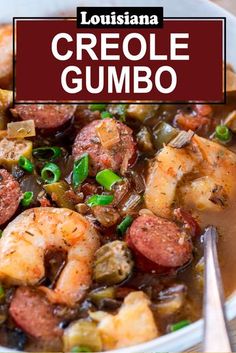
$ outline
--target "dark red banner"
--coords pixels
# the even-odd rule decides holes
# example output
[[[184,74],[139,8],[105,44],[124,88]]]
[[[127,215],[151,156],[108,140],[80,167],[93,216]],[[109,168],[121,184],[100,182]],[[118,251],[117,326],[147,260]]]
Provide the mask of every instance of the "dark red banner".
[[[119,101],[136,100],[144,102],[152,101],[159,102],[220,102],[224,100],[222,67],[224,55],[224,19],[164,19],[164,28],[76,28],[76,19],[15,19],[16,34],[15,57],[16,55],[15,70],[16,77],[15,84],[15,102],[70,102]]]

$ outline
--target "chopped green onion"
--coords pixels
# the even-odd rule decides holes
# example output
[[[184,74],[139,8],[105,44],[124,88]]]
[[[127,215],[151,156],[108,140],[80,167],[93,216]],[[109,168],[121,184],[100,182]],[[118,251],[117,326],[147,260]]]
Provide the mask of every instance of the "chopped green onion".
[[[114,196],[112,195],[108,195],[104,194],[100,195],[96,194],[96,195],[91,196],[86,202],[87,205],[91,207],[97,206],[100,205],[107,205],[113,202]]]
[[[53,161],[62,156],[62,151],[60,147],[54,146],[52,147],[41,147],[34,149],[33,150],[33,156],[39,160],[42,161],[47,161],[45,160],[52,161]]]
[[[41,176],[44,182],[48,184],[54,183],[60,180],[61,176],[61,171],[60,169],[56,164],[52,163],[46,163],[42,170],[41,171]]]
[[[75,353],[86,352],[91,352],[91,349],[87,347],[83,346],[76,346],[71,349],[71,353]]]
[[[2,301],[5,297],[5,293],[4,289],[0,283],[0,301]]]
[[[23,200],[22,198],[21,203],[24,207],[28,207],[31,203],[33,199],[34,194],[33,193],[32,191],[28,191],[23,194]]]
[[[74,188],[76,188],[88,177],[89,167],[89,158],[88,154],[84,154],[81,159],[78,160],[74,162],[73,172],[72,177],[72,181]]]
[[[91,104],[87,107],[92,111],[104,111],[106,108],[106,104]]]
[[[190,321],[188,320],[184,320],[180,321],[174,324],[170,325],[170,331],[173,332],[174,332],[184,327],[189,325],[190,323]]]
[[[4,231],[0,230],[0,239],[1,239],[3,232]]]
[[[18,165],[24,170],[30,173],[32,173],[34,169],[34,165],[33,164],[30,160],[23,156],[20,156],[19,160],[18,161]]]
[[[103,111],[102,113],[101,111],[101,119],[110,118],[112,118],[112,114],[111,113],[107,111]]]
[[[127,229],[131,224],[133,222],[133,218],[132,217],[128,215],[129,216],[126,216],[123,220],[117,227],[117,231],[119,234],[120,235],[124,235]]]
[[[232,134],[228,127],[225,125],[218,125],[215,130],[215,136],[221,141],[225,142],[229,142],[231,140],[232,136]]]
[[[109,169],[105,169],[96,174],[96,181],[100,184],[107,190],[111,190],[113,185],[118,182],[122,181],[122,179],[116,174],[111,170]]]

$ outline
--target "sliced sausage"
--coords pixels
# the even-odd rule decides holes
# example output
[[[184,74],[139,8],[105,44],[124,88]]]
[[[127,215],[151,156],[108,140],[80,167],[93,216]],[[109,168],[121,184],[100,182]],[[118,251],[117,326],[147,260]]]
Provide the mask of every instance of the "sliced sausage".
[[[15,117],[19,117],[23,120],[29,120],[33,119],[37,128],[50,129],[59,127],[71,119],[76,109],[76,105],[65,105],[61,104],[55,105],[45,105],[39,104],[25,105],[21,105],[17,105],[14,109],[11,109],[11,111]]]
[[[132,224],[129,230],[128,237],[132,247],[149,260],[160,266],[174,268],[182,266],[192,259],[192,245],[191,240],[187,234],[183,231],[173,222],[156,216],[148,215],[141,215]]]
[[[17,209],[20,203],[21,191],[19,183],[13,178],[13,176],[4,169],[0,169],[0,225],[4,224],[7,221],[13,216]]]
[[[173,268],[161,266],[158,264],[150,260],[140,252],[137,249],[132,242],[129,232],[128,232],[125,239],[127,244],[132,251],[132,253],[134,257],[135,262],[135,266],[139,271],[147,273],[154,272],[158,274],[169,274],[173,269]]]
[[[161,266],[150,260],[139,252],[135,247],[132,242],[130,237],[128,235],[126,238],[126,241],[129,247],[132,251],[134,257],[135,263],[135,267],[140,271],[146,273],[154,272],[158,274],[169,274],[172,270],[173,268]]]
[[[133,138],[132,134],[132,130],[124,124],[114,120],[116,123],[120,139],[118,143],[115,144],[108,148],[103,147],[97,134],[96,127],[101,123],[101,120],[95,120],[80,130],[75,140],[73,148],[73,156],[76,160],[80,158],[84,153],[88,153],[90,157],[90,175],[94,176],[99,171],[107,168],[117,172],[119,171],[123,174],[127,170],[128,166],[134,162],[136,158],[136,145]],[[103,119],[102,121],[106,121],[111,119]]]
[[[11,302],[9,310],[10,314],[17,326],[23,330],[24,332],[33,337],[40,340],[47,341],[54,339],[62,335],[62,331],[59,327],[59,319],[53,314],[53,310],[51,304],[47,302],[44,296],[40,292],[30,288],[31,287],[19,287],[16,291]]]
[[[13,67],[12,63],[13,55],[13,34],[12,25],[4,25],[0,27],[0,54],[1,52],[0,59],[0,88],[6,89],[10,89],[12,87]]]

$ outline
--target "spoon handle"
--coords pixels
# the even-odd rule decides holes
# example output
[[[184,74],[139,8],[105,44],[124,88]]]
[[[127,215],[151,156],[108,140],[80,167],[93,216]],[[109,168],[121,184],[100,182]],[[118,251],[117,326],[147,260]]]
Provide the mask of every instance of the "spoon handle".
[[[223,289],[216,247],[217,237],[217,230],[213,227],[207,228],[203,237],[204,241],[204,262],[205,266],[204,305],[204,335],[203,352],[232,352],[232,350],[228,333],[226,318],[224,308],[224,298]]]

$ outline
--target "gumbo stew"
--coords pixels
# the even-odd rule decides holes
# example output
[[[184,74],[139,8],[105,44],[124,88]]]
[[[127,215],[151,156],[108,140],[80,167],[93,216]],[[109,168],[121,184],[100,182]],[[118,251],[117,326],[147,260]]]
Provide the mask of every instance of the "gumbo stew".
[[[44,105],[12,105],[11,74],[8,64],[12,54],[6,50],[9,27],[0,27],[0,48],[2,55],[0,61],[0,251],[0,345],[20,350],[81,352],[104,351],[138,344],[179,329],[197,320],[201,315],[203,280],[203,250],[201,235],[207,225],[215,225],[219,233],[218,249],[226,294],[230,295],[236,288],[236,277],[232,270],[236,265],[235,219],[236,215],[236,94],[229,92],[226,105],[172,105],[138,104]]]

